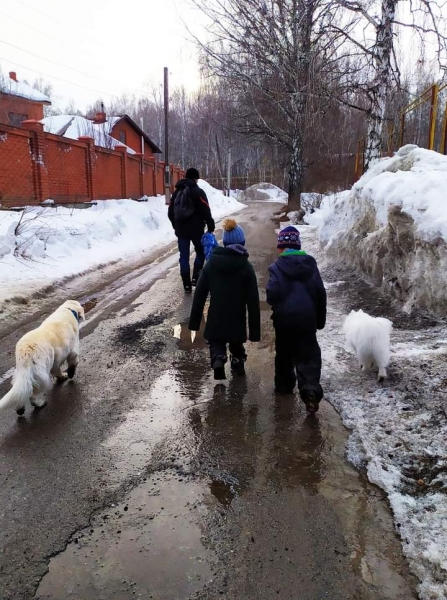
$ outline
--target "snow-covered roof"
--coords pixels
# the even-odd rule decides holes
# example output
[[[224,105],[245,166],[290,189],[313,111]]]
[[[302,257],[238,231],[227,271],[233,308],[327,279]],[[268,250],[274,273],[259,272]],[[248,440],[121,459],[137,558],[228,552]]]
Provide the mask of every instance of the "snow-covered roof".
[[[114,124],[121,117],[111,117],[104,123],[100,124],[96,124],[82,116],[72,115],[58,115],[44,118],[40,121],[44,126],[46,132],[76,140],[82,136],[88,136],[93,138],[96,145],[104,148],[113,149],[118,145],[124,145],[109,134]],[[128,146],[126,146],[128,154],[137,154],[134,150]]]
[[[27,83],[16,81],[7,76],[0,74],[0,93],[21,97],[29,100],[51,104],[51,101],[49,97],[27,84]]]

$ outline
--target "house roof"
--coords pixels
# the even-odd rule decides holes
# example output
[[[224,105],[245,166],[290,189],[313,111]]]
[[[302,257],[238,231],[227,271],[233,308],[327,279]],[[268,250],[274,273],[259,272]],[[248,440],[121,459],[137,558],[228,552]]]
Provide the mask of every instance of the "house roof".
[[[16,96],[40,103],[51,104],[51,101],[49,97],[35,89],[26,83],[16,81],[8,76],[0,75],[0,93]]]
[[[108,117],[108,121],[110,124],[110,131],[120,122],[124,120],[144,139],[146,144],[151,148],[154,153],[160,153],[162,152],[158,147],[149,137],[137,124],[128,114],[124,114],[118,116]]]
[[[65,115],[58,115],[44,118],[40,121],[44,126],[46,132],[76,140],[82,136],[88,136],[93,138],[96,145],[105,148],[113,149],[118,145],[124,145],[109,134],[111,127],[110,122],[106,122],[102,124],[95,124],[92,121],[81,116]],[[134,150],[128,146],[126,146],[128,154],[137,154]]]

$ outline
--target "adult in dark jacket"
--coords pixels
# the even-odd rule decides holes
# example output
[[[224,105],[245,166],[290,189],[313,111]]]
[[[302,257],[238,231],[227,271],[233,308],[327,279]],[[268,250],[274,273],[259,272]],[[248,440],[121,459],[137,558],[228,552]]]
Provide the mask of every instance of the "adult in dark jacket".
[[[210,303],[204,334],[210,345],[211,366],[214,370],[215,379],[225,379],[225,364],[227,360],[227,343],[231,354],[231,370],[239,375],[244,375],[246,355],[244,345],[247,339],[247,308],[248,310],[249,341],[256,342],[260,340],[260,312],[257,279],[253,268],[248,259],[249,254],[245,248],[245,236],[242,228],[232,219],[226,219],[224,223],[223,246],[214,249],[200,276],[194,296],[189,325],[189,329],[193,331],[199,330],[204,308],[209,293]]]
[[[200,177],[197,169],[191,168],[186,171],[185,178],[178,181],[176,185],[169,204],[168,215],[177,236],[180,255],[180,270],[185,292],[190,293],[196,284],[205,261],[205,257],[201,241],[205,225],[207,226],[209,232],[214,232],[215,224],[211,212],[206,194],[197,184]],[[196,254],[194,263],[192,279],[190,272],[190,245],[192,241]],[[188,189],[186,201],[181,193]]]
[[[293,391],[297,378],[300,394],[309,412],[316,412],[324,393],[320,384],[321,366],[321,352],[316,336],[316,331],[324,328],[326,320],[326,292],[315,259],[301,250],[301,242],[298,230],[290,225],[279,233],[277,246],[281,253],[279,257],[269,268],[269,280],[267,286],[267,301],[272,307],[272,317],[276,335],[275,380],[275,387],[278,392],[287,394]]]

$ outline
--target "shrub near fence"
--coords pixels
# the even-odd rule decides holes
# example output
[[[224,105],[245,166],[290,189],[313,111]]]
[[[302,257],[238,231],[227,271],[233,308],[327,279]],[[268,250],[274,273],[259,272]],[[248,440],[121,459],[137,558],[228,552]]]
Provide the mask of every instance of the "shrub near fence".
[[[59,203],[71,203],[99,199],[122,198],[131,198],[138,199],[145,195],[150,196],[164,193],[164,174],[165,164],[154,159],[144,159],[141,154],[130,155],[124,146],[116,146],[113,151],[94,145],[93,138],[83,137],[76,141],[44,132],[41,122],[29,120],[23,122],[21,128],[15,128],[0,123],[0,204],[7,207],[12,206],[36,205],[49,198]],[[172,185],[184,175],[183,171],[172,164],[170,168]]]

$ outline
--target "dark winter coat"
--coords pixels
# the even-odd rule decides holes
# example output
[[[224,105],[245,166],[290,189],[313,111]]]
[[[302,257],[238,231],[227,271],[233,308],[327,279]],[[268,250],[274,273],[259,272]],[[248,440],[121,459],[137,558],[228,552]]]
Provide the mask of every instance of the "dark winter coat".
[[[168,216],[173,226],[176,236],[179,238],[194,240],[200,240],[204,232],[205,223],[207,225],[208,231],[213,232],[215,228],[215,224],[212,217],[206,193],[192,180],[188,179],[183,179],[178,181],[175,187],[176,189],[172,195],[169,206],[168,212]],[[189,187],[190,197],[195,208],[194,212],[189,218],[179,221],[174,218],[174,204],[176,196],[180,190],[184,189],[185,187]]]
[[[287,329],[296,332],[309,333],[324,328],[326,320],[326,293],[315,259],[308,255],[285,255],[280,256],[269,268],[269,280],[267,286],[267,301],[272,307],[273,312],[272,317],[275,328]]]
[[[204,335],[205,339],[236,343],[244,343],[247,339],[247,323],[246,314],[248,308],[248,317],[249,339],[254,342],[260,340],[260,311],[257,279],[253,268],[248,259],[248,253],[243,246],[235,245],[224,248],[220,247],[214,249],[200,276],[194,296],[189,326],[189,330],[199,331],[206,299],[210,293],[210,303]]]

